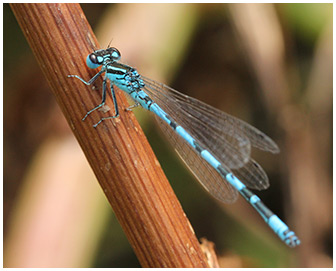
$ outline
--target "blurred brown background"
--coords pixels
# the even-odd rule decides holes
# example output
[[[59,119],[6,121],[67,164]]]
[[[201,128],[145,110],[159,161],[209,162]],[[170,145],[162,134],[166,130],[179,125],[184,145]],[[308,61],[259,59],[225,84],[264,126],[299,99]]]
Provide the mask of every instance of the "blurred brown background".
[[[214,242],[221,267],[332,267],[332,73],[332,33],[332,4],[84,4],[82,7],[104,49],[109,42],[121,51],[123,62],[137,68],[140,73],[171,86],[248,122],[269,135],[278,143],[282,153],[276,156],[255,151],[252,156],[265,168],[272,186],[267,190],[257,193],[270,208],[294,230],[303,243],[297,249],[289,249],[276,237],[252,208],[241,199],[232,205],[222,205],[209,196],[193,179],[174,154],[168,142],[161,137],[149,113],[139,109],[134,110],[159,160],[199,238],[204,237]],[[4,4],[4,256],[4,267],[137,267],[138,262],[61,113],[8,5]]]

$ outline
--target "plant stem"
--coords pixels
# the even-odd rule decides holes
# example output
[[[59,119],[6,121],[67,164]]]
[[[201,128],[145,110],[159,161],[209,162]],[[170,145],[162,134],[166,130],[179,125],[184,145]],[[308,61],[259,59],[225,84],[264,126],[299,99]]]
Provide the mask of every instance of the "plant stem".
[[[83,122],[81,120],[84,114],[100,102],[100,93],[85,85],[78,80],[66,77],[71,74],[76,74],[86,79],[91,78],[97,71],[90,71],[85,64],[86,56],[95,48],[99,48],[95,37],[79,5],[75,4],[10,4],[14,13],[66,118],[85,155],[128,238],[140,262],[143,267],[207,267],[207,262],[192,229],[155,156],[132,112],[125,111],[127,104],[124,95],[117,91],[117,98],[120,111],[120,118],[100,124],[95,130],[92,126],[98,115],[103,116],[101,112],[95,112],[94,116],[90,116]],[[101,86],[102,80],[98,79],[96,85]],[[109,96],[107,104],[113,104]]]

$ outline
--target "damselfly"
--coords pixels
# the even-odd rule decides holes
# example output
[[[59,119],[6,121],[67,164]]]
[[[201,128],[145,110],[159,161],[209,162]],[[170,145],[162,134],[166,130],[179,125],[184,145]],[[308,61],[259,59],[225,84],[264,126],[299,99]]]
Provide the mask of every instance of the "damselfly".
[[[159,124],[171,142],[182,159],[207,191],[218,200],[227,203],[235,202],[239,192],[256,210],[271,228],[290,248],[299,245],[300,241],[292,230],[281,220],[252,192],[248,188],[260,190],[268,188],[269,182],[267,175],[259,164],[250,157],[252,146],[273,153],[279,152],[278,146],[265,134],[245,122],[212,107],[196,99],[183,94],[163,84],[154,81],[139,74],[136,69],[119,62],[122,54],[115,48],[111,47],[106,49],[95,51],[88,55],[86,62],[88,67],[94,69],[101,66],[101,70],[87,82],[83,79],[76,75],[68,75],[77,78],[87,85],[91,85],[100,75],[104,74],[102,101],[99,105],[87,112],[82,120],[86,119],[92,112],[104,106],[105,102],[108,78],[110,82],[110,87],[115,109],[115,115],[103,118],[93,126],[97,127],[103,120],[119,117],[119,113],[114,89],[115,85],[132,97],[136,104],[128,108],[129,109],[139,105],[155,114]]]

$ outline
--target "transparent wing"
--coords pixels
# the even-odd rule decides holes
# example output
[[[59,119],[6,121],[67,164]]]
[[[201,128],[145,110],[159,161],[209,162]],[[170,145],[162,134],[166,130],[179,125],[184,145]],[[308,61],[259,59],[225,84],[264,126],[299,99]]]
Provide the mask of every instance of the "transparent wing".
[[[263,190],[268,188],[269,186],[269,180],[266,174],[263,169],[256,161],[251,158],[250,159],[242,168],[236,169],[232,169],[233,174],[240,180],[249,188],[259,190]]]
[[[244,134],[236,132],[236,127],[227,122],[224,125],[218,122],[216,115],[211,115],[213,108],[192,98],[176,92],[164,85],[157,83],[146,78],[144,79],[145,83],[146,93],[172,118],[192,135],[205,149],[212,150],[212,153],[221,161],[230,168],[239,168],[248,162],[250,156],[251,148],[250,142]]]
[[[208,105],[196,99],[180,93],[173,89],[163,84],[154,81],[143,76],[142,78],[145,84],[145,89],[150,98],[155,102],[173,119],[187,131],[191,136],[195,138],[202,147],[209,150],[223,166],[234,170],[234,172],[248,187],[256,189],[266,189],[269,185],[267,176],[260,166],[254,160],[250,159],[251,145],[265,151],[269,151],[275,153],[279,151],[278,147],[270,138],[260,131],[252,126],[238,119]],[[186,161],[180,151],[180,156]],[[204,186],[205,180],[201,180]]]
[[[238,194],[237,190],[233,188],[230,184],[223,179],[216,170],[205,161],[194,149],[184,142],[184,140],[174,132],[174,131],[166,122],[162,121],[159,117],[155,116],[156,120],[158,123],[164,134],[173,146],[180,157],[204,188],[213,196],[217,199],[225,203],[230,203],[234,202],[237,198]],[[230,171],[229,169],[226,170]]]

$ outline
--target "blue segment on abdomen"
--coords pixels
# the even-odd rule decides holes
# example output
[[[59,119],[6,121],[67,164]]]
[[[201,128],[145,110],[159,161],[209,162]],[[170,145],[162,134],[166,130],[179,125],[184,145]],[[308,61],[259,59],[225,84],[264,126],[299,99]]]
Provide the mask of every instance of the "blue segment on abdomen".
[[[183,138],[194,148],[195,148],[194,140],[184,128],[180,126],[177,126],[176,128],[176,132]]]
[[[260,201],[260,198],[258,196],[254,195],[250,198],[250,203],[253,204],[254,204]]]
[[[225,177],[228,182],[239,191],[246,187],[238,178],[231,173],[230,173],[225,176]]]
[[[140,90],[141,91],[135,91],[131,93],[130,94],[131,97],[136,101],[144,108],[148,110],[150,105],[154,103],[153,102],[150,98],[144,91]]]
[[[287,230],[288,230],[288,226],[277,217],[279,216],[274,215],[270,217],[267,222],[270,227],[282,238],[284,239],[286,237],[283,233]]]
[[[161,107],[155,103],[151,104],[150,108],[145,108],[153,112],[154,113],[169,125],[172,126],[172,120],[168,118],[166,113],[161,109]]]
[[[209,152],[210,151],[204,150],[202,151],[201,152],[201,156],[211,165],[215,168],[216,168],[220,165],[222,164]]]

